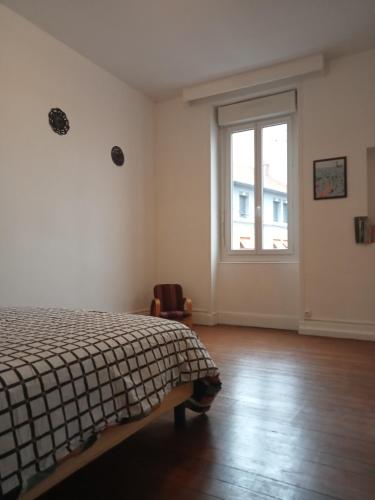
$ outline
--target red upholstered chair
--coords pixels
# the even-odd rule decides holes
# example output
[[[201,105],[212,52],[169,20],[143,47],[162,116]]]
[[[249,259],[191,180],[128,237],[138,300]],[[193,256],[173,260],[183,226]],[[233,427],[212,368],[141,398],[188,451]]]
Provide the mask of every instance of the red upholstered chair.
[[[181,321],[191,328],[192,326],[192,303],[191,299],[183,297],[183,291],[181,285],[177,284],[159,284],[154,287],[154,298],[151,304],[151,315],[167,319],[171,319]]]

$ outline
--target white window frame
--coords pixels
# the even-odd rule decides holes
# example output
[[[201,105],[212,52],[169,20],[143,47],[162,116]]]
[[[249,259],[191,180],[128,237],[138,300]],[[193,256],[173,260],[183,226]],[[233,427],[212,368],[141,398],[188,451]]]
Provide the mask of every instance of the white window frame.
[[[253,261],[274,261],[278,262],[291,261],[296,257],[296,249],[297,245],[296,238],[297,211],[296,207],[298,182],[295,164],[296,148],[294,115],[284,115],[276,118],[250,121],[237,125],[224,127],[221,129],[222,159],[222,249],[221,260],[226,261],[236,261],[240,262]],[[262,185],[260,181],[262,173],[261,158],[261,129],[266,126],[285,124],[288,126],[287,174],[288,232],[288,249],[262,249]],[[255,139],[254,197],[255,233],[255,249],[231,249],[232,227],[232,211],[233,207],[232,192],[231,138],[232,133],[254,129]]]

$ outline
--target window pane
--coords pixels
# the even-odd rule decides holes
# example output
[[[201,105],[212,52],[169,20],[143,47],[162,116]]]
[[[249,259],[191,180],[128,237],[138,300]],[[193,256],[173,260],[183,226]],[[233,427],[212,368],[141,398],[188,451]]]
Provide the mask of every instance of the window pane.
[[[288,169],[287,144],[287,124],[279,124],[262,128],[262,197],[263,211],[262,234],[262,249],[288,249],[288,228],[287,205],[287,173]],[[280,215],[283,208],[283,216]]]
[[[255,249],[254,210],[254,130],[247,130],[239,132],[235,132],[231,134],[231,155],[232,177],[231,193],[232,199],[232,219],[231,223],[232,227],[231,246],[231,250],[251,249]]]

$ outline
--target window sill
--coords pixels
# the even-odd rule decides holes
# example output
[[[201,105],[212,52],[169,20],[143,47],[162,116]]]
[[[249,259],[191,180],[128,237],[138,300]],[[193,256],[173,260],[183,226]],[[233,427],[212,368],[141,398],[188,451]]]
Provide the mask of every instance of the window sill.
[[[221,256],[219,263],[222,264],[289,264],[299,264],[299,260],[298,256],[294,253],[288,252],[280,254],[271,253],[259,254],[252,254],[248,252],[243,254],[231,253],[227,253]]]
[[[244,264],[259,264],[279,264],[277,265],[284,264],[298,264],[301,262],[297,261],[285,261],[287,260],[279,261],[274,261],[262,260],[254,261],[256,260],[251,261],[247,260],[248,261],[225,261],[222,260],[218,261],[218,264],[223,265],[228,265],[226,264],[232,265],[239,264],[243,265]]]

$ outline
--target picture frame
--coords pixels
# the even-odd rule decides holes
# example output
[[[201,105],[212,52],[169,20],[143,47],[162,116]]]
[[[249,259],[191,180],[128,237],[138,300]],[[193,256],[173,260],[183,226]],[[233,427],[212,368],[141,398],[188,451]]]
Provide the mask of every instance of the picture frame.
[[[313,161],[314,185],[314,200],[334,199],[347,197],[347,157],[335,157],[323,159]]]

